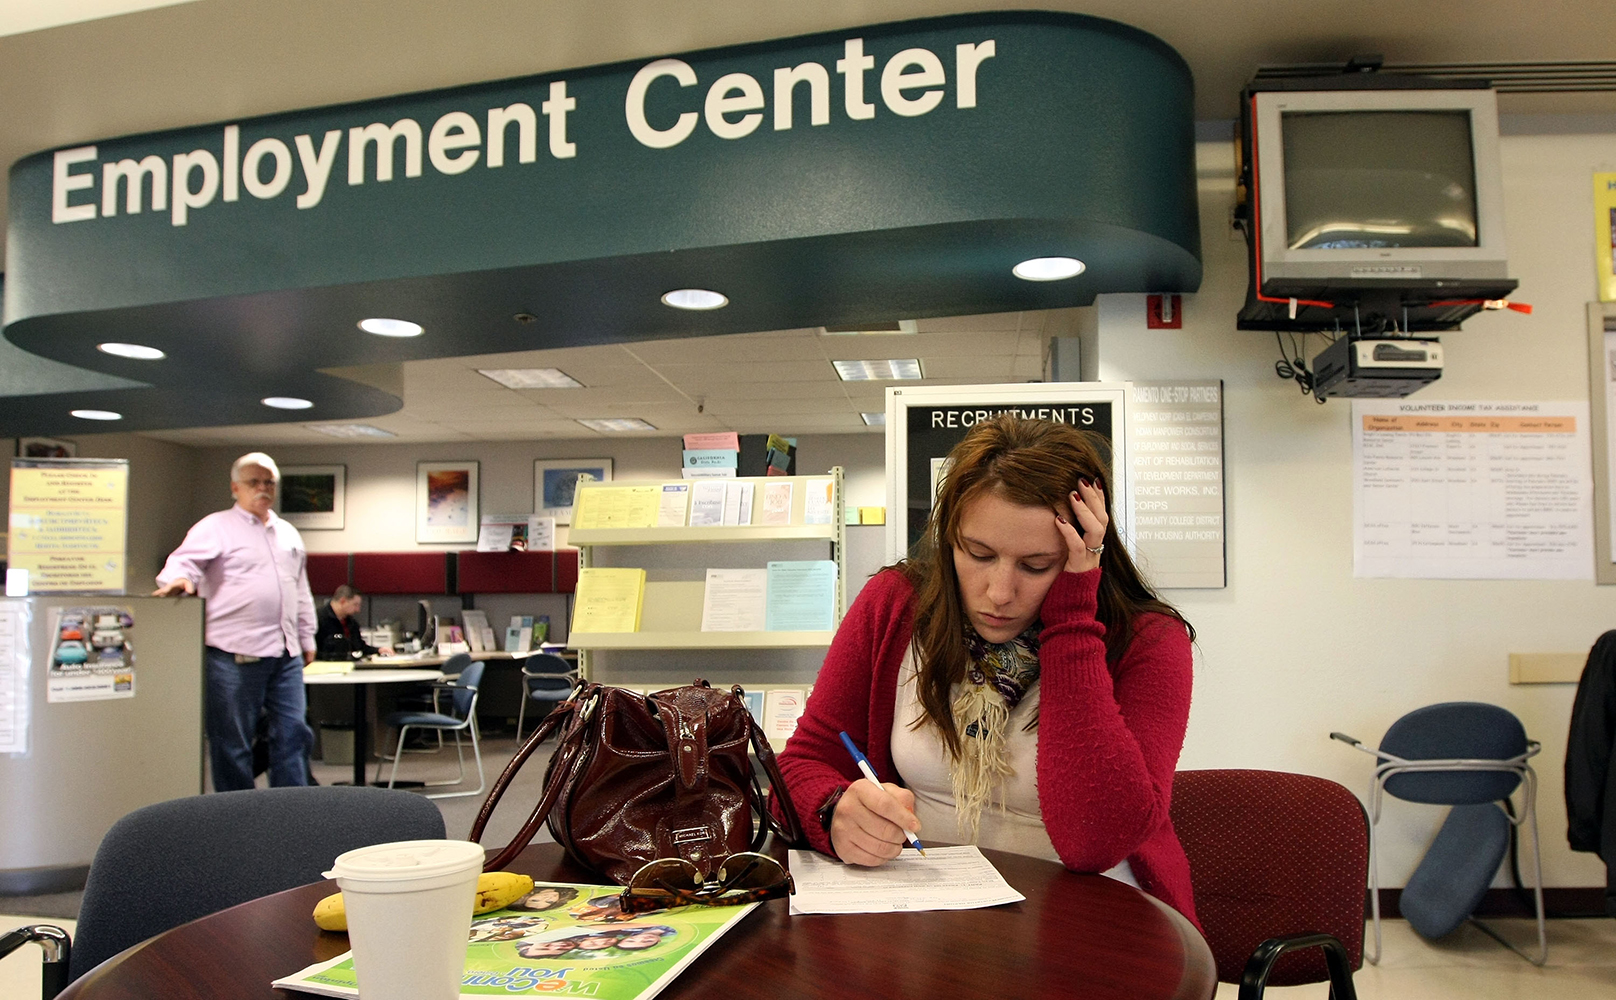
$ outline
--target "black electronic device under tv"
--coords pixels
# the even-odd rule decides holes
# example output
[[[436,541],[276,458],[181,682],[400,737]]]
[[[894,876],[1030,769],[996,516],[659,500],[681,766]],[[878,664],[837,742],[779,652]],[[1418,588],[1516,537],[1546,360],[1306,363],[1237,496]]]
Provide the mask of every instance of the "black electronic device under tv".
[[[1453,330],[1490,300],[1504,300],[1518,285],[1507,274],[1495,92],[1483,81],[1457,81],[1372,73],[1348,74],[1253,81],[1243,93],[1239,143],[1237,217],[1247,236],[1251,281],[1237,327],[1256,330],[1341,331],[1350,335]]]

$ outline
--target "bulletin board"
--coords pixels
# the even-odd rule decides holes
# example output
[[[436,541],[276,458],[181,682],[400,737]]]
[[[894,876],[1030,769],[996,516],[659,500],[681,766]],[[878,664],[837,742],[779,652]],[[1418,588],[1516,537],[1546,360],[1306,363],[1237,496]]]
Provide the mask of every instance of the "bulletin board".
[[[1127,455],[1125,410],[1127,383],[1083,382],[1008,384],[889,387],[886,392],[886,461],[887,483],[886,561],[891,563],[905,556],[923,531],[946,455],[975,425],[1001,413],[1013,411],[1024,417],[1052,420],[1096,432],[1111,444],[1114,515],[1119,536],[1131,550],[1135,524],[1132,505],[1124,500],[1133,495],[1130,469],[1123,457]]]

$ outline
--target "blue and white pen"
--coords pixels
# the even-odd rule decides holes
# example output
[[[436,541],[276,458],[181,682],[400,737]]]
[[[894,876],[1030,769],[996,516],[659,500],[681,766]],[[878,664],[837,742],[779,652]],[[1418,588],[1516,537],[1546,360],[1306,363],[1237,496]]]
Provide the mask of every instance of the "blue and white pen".
[[[861,773],[873,784],[885,794],[885,790],[864,754],[858,749],[847,733],[844,731],[839,734],[842,741],[850,753]],[[925,856],[924,848],[915,833],[905,830],[905,835],[910,843],[921,856]]]

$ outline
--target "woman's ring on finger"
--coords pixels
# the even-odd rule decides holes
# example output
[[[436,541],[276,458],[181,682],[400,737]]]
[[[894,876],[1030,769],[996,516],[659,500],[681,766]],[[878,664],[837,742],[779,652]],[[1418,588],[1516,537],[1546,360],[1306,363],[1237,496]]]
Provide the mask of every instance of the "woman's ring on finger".
[[[1088,552],[1097,556],[1101,554],[1105,546],[1103,542],[1097,546],[1085,546]]]

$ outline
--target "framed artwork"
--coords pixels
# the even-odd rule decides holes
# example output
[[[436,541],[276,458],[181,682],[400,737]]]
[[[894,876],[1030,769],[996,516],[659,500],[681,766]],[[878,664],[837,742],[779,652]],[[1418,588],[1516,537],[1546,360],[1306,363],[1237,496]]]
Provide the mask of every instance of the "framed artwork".
[[[446,462],[418,462],[416,495],[417,541],[421,543],[476,543],[479,526],[479,463],[475,461],[450,461]]]
[[[318,466],[287,466],[281,468],[281,479],[277,493],[277,512],[288,522],[302,530],[342,530],[345,525],[345,465],[322,465]]]
[[[76,443],[71,441],[42,437],[22,437],[18,439],[16,456],[22,458],[72,458],[77,456]]]
[[[554,518],[557,524],[569,525],[577,480],[584,475],[599,481],[612,480],[613,459],[573,459],[536,460],[534,464],[535,490],[534,513],[541,517]]]

